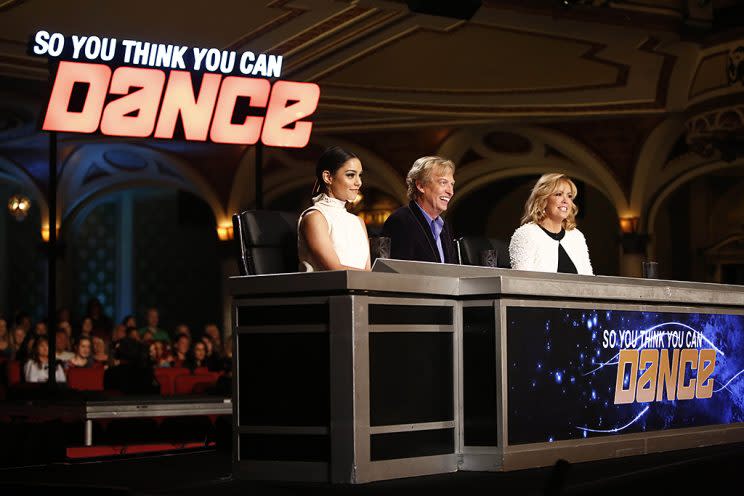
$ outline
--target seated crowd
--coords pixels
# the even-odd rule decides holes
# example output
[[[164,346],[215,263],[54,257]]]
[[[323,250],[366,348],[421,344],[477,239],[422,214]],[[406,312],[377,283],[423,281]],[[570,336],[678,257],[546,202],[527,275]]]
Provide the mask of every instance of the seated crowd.
[[[20,311],[10,323],[0,315],[0,364],[16,363],[20,368],[20,382],[39,383],[47,382],[49,375],[49,340],[54,338],[56,363],[56,383],[67,383],[70,370],[76,368],[99,368],[103,370],[105,388],[122,392],[143,393],[158,391],[157,370],[164,368],[178,368],[191,372],[211,372],[221,376],[231,377],[232,359],[231,341],[224,342],[219,327],[208,323],[200,334],[193,336],[189,326],[180,323],[172,334],[159,327],[159,316],[157,308],[148,309],[144,326],[138,327],[134,315],[126,316],[118,326],[103,314],[100,303],[94,299],[89,306],[87,315],[77,325],[73,325],[69,310],[61,309],[56,315],[57,327],[52,337],[44,320],[33,324],[30,315]],[[11,385],[9,370],[7,385]]]

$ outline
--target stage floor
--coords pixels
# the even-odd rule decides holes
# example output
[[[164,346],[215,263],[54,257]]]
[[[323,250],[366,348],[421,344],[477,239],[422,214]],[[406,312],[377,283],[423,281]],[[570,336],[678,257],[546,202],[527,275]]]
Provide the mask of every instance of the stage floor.
[[[152,456],[87,463],[80,462],[0,469],[0,495],[35,494],[42,490],[73,489],[78,496],[92,494],[103,496],[119,494],[216,496],[229,495],[281,496],[290,495],[390,495],[435,494],[500,496],[514,494],[519,495],[660,494],[689,494],[702,490],[714,495],[716,490],[739,487],[744,453],[744,443],[545,468],[502,473],[467,472],[376,482],[358,486],[235,480],[231,477],[230,452],[211,450],[164,456]]]

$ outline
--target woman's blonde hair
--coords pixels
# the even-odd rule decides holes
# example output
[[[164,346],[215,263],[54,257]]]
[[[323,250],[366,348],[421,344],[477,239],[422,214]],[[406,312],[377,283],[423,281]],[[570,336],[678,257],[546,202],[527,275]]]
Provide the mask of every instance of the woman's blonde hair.
[[[576,199],[577,193],[577,188],[573,181],[566,175],[559,173],[548,173],[540,177],[531,192],[525,204],[524,214],[521,220],[521,225],[531,222],[538,223],[544,219],[546,215],[545,211],[548,197],[553,194],[560,184],[564,183],[569,185],[574,200]],[[572,202],[572,207],[567,218],[563,220],[563,228],[570,231],[576,227],[576,222],[575,218],[579,208]]]
[[[425,156],[416,160],[409,171],[406,178],[407,188],[407,193],[409,200],[414,201],[421,195],[416,186],[417,182],[425,183],[431,180],[431,175],[435,168],[445,170],[449,169],[454,176],[455,168],[455,164],[450,160],[437,156]]]

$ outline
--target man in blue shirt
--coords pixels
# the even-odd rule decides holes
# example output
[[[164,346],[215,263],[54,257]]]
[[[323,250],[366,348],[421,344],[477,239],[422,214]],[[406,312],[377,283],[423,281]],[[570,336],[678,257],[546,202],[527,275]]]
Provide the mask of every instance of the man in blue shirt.
[[[455,166],[452,161],[436,156],[426,156],[415,161],[407,176],[409,204],[398,209],[387,219],[383,227],[382,235],[391,238],[391,258],[433,262],[458,263],[452,234],[448,225],[441,216],[446,210],[454,194],[454,177]]]

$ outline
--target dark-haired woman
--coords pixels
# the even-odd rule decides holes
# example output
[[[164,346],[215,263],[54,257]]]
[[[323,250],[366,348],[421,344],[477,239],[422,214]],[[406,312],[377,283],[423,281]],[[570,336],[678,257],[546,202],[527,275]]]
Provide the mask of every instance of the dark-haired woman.
[[[24,364],[24,376],[26,382],[33,383],[45,382],[48,380],[49,368],[49,350],[47,336],[38,336],[35,341],[31,353],[31,358]],[[60,363],[58,361],[55,373],[57,383],[62,383],[66,382],[66,376]]]
[[[92,347],[92,341],[90,337],[83,335],[76,341],[75,348],[75,354],[71,359],[67,361],[67,367],[89,368],[93,366],[95,363],[91,355]]]
[[[313,193],[313,205],[301,214],[298,227],[298,252],[301,271],[334,270],[370,270],[369,248],[366,227],[362,219],[349,213],[346,209],[347,202],[352,202],[358,196],[361,185],[362,164],[354,154],[337,147],[329,147],[321,156],[316,167],[316,181]]]

